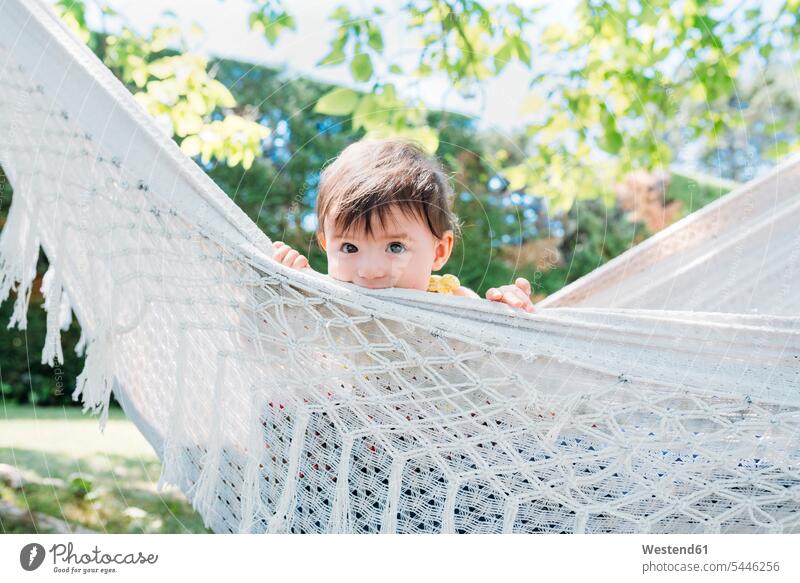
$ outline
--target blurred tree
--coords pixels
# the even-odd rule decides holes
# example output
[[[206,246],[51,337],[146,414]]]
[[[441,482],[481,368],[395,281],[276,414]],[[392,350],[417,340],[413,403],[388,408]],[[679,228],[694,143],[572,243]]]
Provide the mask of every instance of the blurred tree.
[[[520,115],[527,128],[522,159],[505,163],[499,171],[514,192],[524,187],[548,199],[550,208],[567,211],[576,199],[599,198],[611,203],[614,185],[631,169],[665,169],[682,147],[700,142],[714,149],[726,130],[764,122],[741,115],[740,108],[728,106],[736,97],[736,79],[746,56],[764,65],[780,51],[795,68],[800,28],[800,0],[783,0],[767,5],[748,0],[732,5],[721,0],[645,1],[579,0],[571,23],[539,24],[540,7],[524,7],[510,0],[488,3],[475,0],[407,0],[389,13],[378,3],[367,3],[362,12],[355,15],[347,5],[337,5],[329,14],[336,27],[327,54],[321,56],[319,66],[345,65],[361,90],[334,86],[318,97],[313,111],[323,115],[345,117],[366,137],[401,136],[417,140],[430,152],[438,151],[441,128],[429,125],[428,108],[422,98],[399,94],[394,78],[419,79],[440,75],[464,98],[481,99],[486,79],[499,75],[511,62],[522,65],[532,92]],[[87,30],[84,0],[58,0],[56,4],[63,16],[122,78],[133,85],[142,104],[176,136],[187,153],[226,160],[230,166],[252,164],[267,129],[235,106],[231,95],[208,74],[204,59],[187,51],[182,39],[181,54],[165,57],[158,54],[170,39],[182,38],[177,26],[158,27],[145,37],[136,36],[129,27],[103,41]],[[249,25],[271,45],[279,44],[282,34],[297,28],[289,4],[280,0],[249,0]],[[388,19],[402,19],[408,32],[403,49],[417,45],[415,58],[401,61],[395,51],[387,50],[383,27]],[[769,122],[762,124],[773,143],[767,146],[773,156],[799,148],[797,127],[779,127]],[[103,14],[119,16],[98,0]],[[223,118],[208,121],[214,111],[223,111]]]
[[[735,93],[726,101],[721,101],[719,107],[730,116],[739,116],[743,123],[723,127],[720,132],[702,142],[698,157],[701,165],[710,168],[715,175],[742,182],[752,179],[772,166],[793,149],[796,138],[800,132],[800,95],[796,87],[796,78],[800,71],[800,64],[775,59],[764,70],[756,70],[737,80]]]
[[[137,100],[167,134],[174,137],[189,156],[200,154],[205,163],[212,158],[223,160],[230,166],[241,165],[248,169],[260,151],[261,141],[269,135],[268,128],[243,115],[226,86],[209,75],[206,57],[189,51],[189,44],[178,24],[156,27],[146,35],[140,35],[127,25],[119,14],[104,2],[98,4],[104,17],[120,20],[120,32],[113,34],[88,30],[86,22],[86,8],[84,0],[57,0],[54,7],[66,22],[98,55],[109,68],[127,85]],[[194,24],[189,32],[196,36],[202,34],[201,29]],[[210,119],[215,112],[223,112],[217,119]],[[175,17],[168,12],[164,14],[166,20]],[[179,49],[171,48],[170,44],[177,44]]]
[[[577,198],[613,199],[613,186],[630,170],[640,168],[666,168],[677,153],[673,135],[681,134],[679,147],[701,142],[715,147],[725,128],[744,128],[753,122],[725,105],[736,97],[736,79],[746,56],[752,66],[763,65],[779,50],[796,68],[800,21],[800,0],[786,0],[768,5],[755,2],[725,3],[721,0],[641,1],[580,0],[571,23],[554,22],[541,29],[535,20],[540,8],[523,8],[513,2],[482,3],[472,0],[407,0],[393,17],[405,18],[409,34],[419,33],[419,65],[407,72],[387,59],[379,29],[381,10],[373,9],[357,17],[341,6],[331,16],[338,24],[331,51],[319,64],[349,63],[355,81],[373,83],[373,94],[380,95],[387,86],[393,99],[385,101],[370,94],[359,99],[341,91],[328,97],[336,104],[327,113],[353,116],[363,102],[369,111],[377,99],[380,113],[370,117],[369,134],[409,132],[409,125],[436,132],[420,122],[424,117],[405,117],[395,99],[394,87],[387,80],[393,73],[422,77],[441,74],[465,97],[479,96],[482,82],[500,73],[509,62],[516,61],[528,68],[531,93],[522,113],[527,124],[526,159],[502,169],[512,192],[526,186],[548,199],[552,208],[568,210]],[[800,147],[797,126],[770,133],[772,152],[782,154]],[[412,102],[410,109],[416,112],[421,105]],[[427,143],[435,145],[433,134]]]

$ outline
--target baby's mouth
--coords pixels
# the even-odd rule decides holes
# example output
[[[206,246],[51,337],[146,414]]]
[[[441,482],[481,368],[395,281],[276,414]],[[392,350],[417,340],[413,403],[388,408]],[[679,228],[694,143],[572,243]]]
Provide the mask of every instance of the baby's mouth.
[[[356,285],[358,285],[365,288],[372,289],[382,289],[387,288],[392,286],[388,283],[379,285],[371,284],[364,284],[360,283]]]

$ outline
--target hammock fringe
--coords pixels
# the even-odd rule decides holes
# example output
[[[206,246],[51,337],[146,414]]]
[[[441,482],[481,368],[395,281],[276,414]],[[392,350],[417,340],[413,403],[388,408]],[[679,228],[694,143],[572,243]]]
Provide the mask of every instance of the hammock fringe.
[[[214,501],[217,495],[218,479],[222,457],[224,430],[224,406],[213,418],[206,452],[201,461],[202,467],[198,478],[187,494],[197,512],[206,517],[212,514],[216,505]],[[226,355],[222,352],[218,355],[214,389],[214,403],[220,403],[220,396],[225,383],[226,363]]]
[[[40,243],[35,227],[38,205],[31,211],[25,204],[26,198],[20,194],[13,199],[6,222],[0,235],[0,304],[8,298],[12,290],[16,292],[17,296],[8,326],[9,330],[15,326],[21,330],[27,329],[27,311],[36,274],[36,267],[39,255]]]
[[[76,383],[76,388],[72,395],[73,400],[77,401],[82,398],[83,412],[91,410],[92,414],[100,413],[100,429],[103,433],[107,421],[110,398],[115,375],[114,357],[115,359],[114,335],[108,326],[103,326],[97,336],[89,340],[86,352],[86,358],[83,370],[77,378]]]
[[[275,512],[268,523],[268,533],[279,533],[287,531],[289,516],[295,500],[300,458],[304,442],[304,437],[308,426],[309,418],[308,412],[299,409],[295,412],[296,416],[289,453],[288,467],[282,494]]]
[[[245,451],[246,457],[244,475],[241,490],[241,518],[238,531],[243,534],[252,532],[256,521],[264,517],[260,515],[259,510],[262,492],[261,487],[262,454],[265,448],[265,436],[260,422],[258,392],[255,386],[250,386],[249,434],[248,438],[249,452]]]
[[[181,470],[183,455],[178,444],[182,443],[183,437],[185,435],[183,421],[184,417],[180,415],[173,415],[173,421],[165,432],[161,455],[162,460],[160,477],[157,486],[157,491],[161,492],[165,486],[169,484],[178,486],[183,483],[184,474]],[[178,340],[175,371],[176,375],[174,399],[170,409],[173,413],[179,411],[184,407],[183,399],[187,335],[185,329],[181,328]]]
[[[334,493],[334,497],[331,517],[329,531],[333,533],[342,533],[351,532],[349,501],[349,480],[350,460],[353,444],[353,437],[350,435],[345,435],[342,442],[342,447],[337,474],[336,488]]]
[[[64,362],[60,331],[68,329],[71,320],[69,302],[62,284],[61,273],[52,264],[42,279],[41,290],[44,298],[43,307],[47,313],[45,342],[42,353],[41,364],[47,364],[51,367]]]

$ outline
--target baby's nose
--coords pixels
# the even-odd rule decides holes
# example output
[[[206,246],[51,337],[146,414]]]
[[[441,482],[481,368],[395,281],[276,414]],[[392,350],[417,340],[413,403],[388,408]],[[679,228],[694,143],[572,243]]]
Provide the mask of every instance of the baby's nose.
[[[376,261],[364,261],[359,266],[359,276],[365,279],[375,279],[384,277],[387,273],[386,266]]]

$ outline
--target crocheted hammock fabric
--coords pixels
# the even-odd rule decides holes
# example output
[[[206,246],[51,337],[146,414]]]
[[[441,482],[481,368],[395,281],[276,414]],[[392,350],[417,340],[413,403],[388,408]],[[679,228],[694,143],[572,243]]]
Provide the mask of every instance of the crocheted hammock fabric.
[[[800,159],[795,158],[672,226],[539,304],[533,315],[478,299],[406,290],[366,290],[275,263],[271,242],[173,141],[161,131],[105,66],[39,1],[5,0],[0,6],[0,162],[13,188],[13,202],[0,239],[0,299],[17,291],[12,322],[23,329],[41,247],[50,266],[42,282],[48,321],[42,361],[64,362],[59,335],[74,314],[82,328],[86,359],[74,396],[104,421],[112,392],[163,462],[160,484],[179,485],[210,528],[222,532],[800,532],[800,331],[797,315],[800,304]]]

